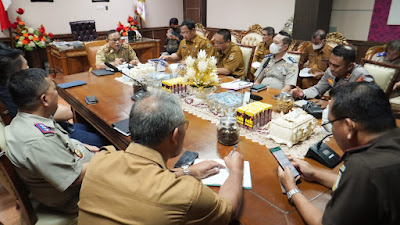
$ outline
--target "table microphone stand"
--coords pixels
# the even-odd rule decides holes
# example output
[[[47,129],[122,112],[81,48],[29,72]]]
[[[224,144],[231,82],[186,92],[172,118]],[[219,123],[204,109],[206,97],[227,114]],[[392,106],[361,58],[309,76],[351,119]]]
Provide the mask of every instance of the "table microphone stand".
[[[259,79],[262,72],[260,72],[256,78],[255,79],[253,84],[249,90],[250,90],[250,99],[257,101],[259,101],[263,99],[261,96],[252,94],[252,88],[257,80]],[[266,62],[265,62],[261,71],[264,70],[266,68],[270,61],[272,56],[268,58],[267,58]]]
[[[142,95],[146,93],[147,91],[147,86],[144,84],[135,79],[128,75],[124,73],[116,67],[108,62],[105,62],[105,65],[110,68],[115,72],[119,72],[123,75],[127,77],[134,82],[133,87],[133,96],[131,96],[131,99],[135,101],[136,101],[142,97]]]

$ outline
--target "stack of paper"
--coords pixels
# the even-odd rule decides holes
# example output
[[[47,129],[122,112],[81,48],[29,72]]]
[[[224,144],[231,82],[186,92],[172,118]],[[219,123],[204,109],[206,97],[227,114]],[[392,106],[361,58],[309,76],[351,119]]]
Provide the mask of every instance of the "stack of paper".
[[[229,171],[228,168],[223,168],[225,169],[220,169],[218,174],[209,177],[204,179],[202,179],[202,183],[208,186],[221,186],[227,179],[229,175]],[[243,176],[243,180],[242,185],[244,189],[252,189],[252,184],[251,177],[250,166],[248,161],[245,161],[244,164]],[[217,162],[225,166],[226,166],[224,160],[222,159],[212,159],[212,160]],[[206,159],[196,159],[193,164],[196,164],[205,160]]]
[[[246,88],[252,86],[253,84],[252,82],[248,82],[240,80],[235,80],[235,81],[224,83],[221,84],[221,87],[225,89],[236,90],[238,90]]]

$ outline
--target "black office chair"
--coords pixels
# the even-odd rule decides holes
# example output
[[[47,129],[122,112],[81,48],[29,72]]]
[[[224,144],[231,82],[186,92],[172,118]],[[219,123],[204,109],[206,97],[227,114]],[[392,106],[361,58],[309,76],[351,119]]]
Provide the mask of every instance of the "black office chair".
[[[82,21],[76,21],[70,22],[71,31],[73,38],[73,40],[84,41],[92,41],[97,39],[97,34],[95,26],[95,21],[93,20],[84,20]]]

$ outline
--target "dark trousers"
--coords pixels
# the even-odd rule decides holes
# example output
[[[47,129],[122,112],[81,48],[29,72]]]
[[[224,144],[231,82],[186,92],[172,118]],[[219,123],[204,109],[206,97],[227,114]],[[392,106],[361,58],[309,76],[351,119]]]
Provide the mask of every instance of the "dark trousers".
[[[99,147],[112,144],[106,139],[92,128],[84,124],[75,123],[73,124],[72,125],[73,129],[72,130],[71,128],[69,133],[71,138],[75,139],[83,143]]]

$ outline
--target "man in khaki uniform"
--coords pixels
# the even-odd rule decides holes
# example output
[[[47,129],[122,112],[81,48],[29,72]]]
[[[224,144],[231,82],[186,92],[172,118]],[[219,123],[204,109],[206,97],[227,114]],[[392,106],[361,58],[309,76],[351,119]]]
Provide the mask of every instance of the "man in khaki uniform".
[[[147,94],[133,105],[130,115],[130,129],[132,142],[125,151],[116,151],[110,147],[109,151],[102,151],[94,157],[89,166],[84,180],[82,184],[79,206],[79,225],[148,224],[195,224],[222,225],[227,224],[239,214],[242,197],[243,158],[237,151],[223,158],[230,171],[230,175],[220,189],[218,194],[203,184],[199,179],[212,175],[218,172],[221,165],[214,161],[207,161],[194,165],[172,170],[167,167],[167,160],[177,156],[181,153],[185,136],[189,123],[185,121],[179,98],[171,94],[160,91],[147,92]]]
[[[400,66],[400,40],[396,40],[389,41],[384,52],[381,52],[374,54],[371,60],[374,61],[390,64],[397,65],[395,66]],[[398,78],[392,90],[396,90],[391,94],[391,97],[395,97],[400,95],[400,89],[399,91],[400,83],[400,78]]]
[[[200,50],[205,50],[208,56],[215,56],[215,49],[207,38],[196,34],[195,23],[191,20],[184,20],[181,25],[181,34],[184,39],[180,43],[179,48],[177,52],[170,55],[162,55],[160,58],[164,59],[171,62],[175,62],[186,59],[186,57],[190,56],[197,59],[197,55]]]
[[[313,33],[311,40],[312,44],[307,46],[304,51],[304,55],[299,63],[301,69],[308,60],[308,64],[306,68],[310,69],[308,73],[313,77],[299,77],[301,82],[302,88],[308,88],[317,84],[328,67],[328,62],[332,49],[333,48],[326,43],[326,32],[322,30],[318,30]]]
[[[35,199],[46,206],[56,210],[71,213],[76,213],[78,209],[77,204],[79,197],[80,184],[85,174],[87,165],[95,153],[90,151],[99,151],[97,147],[85,145],[78,141],[70,138],[67,132],[53,120],[52,115],[57,110],[58,96],[55,84],[44,70],[34,68],[32,69],[23,70],[11,77],[9,85],[11,94],[19,109],[17,116],[13,119],[10,125],[5,128],[5,138],[8,150],[7,154],[10,160],[15,166],[17,172]]]
[[[275,31],[273,27],[264,27],[262,31],[263,41],[259,43],[256,49],[256,51],[254,55],[251,69],[250,74],[251,72],[250,81],[254,81],[254,74],[260,65],[260,64],[265,57],[266,55],[270,54],[269,47],[273,41],[273,38],[275,34]]]
[[[99,69],[108,67],[103,63],[108,62],[115,66],[117,66],[125,62],[135,65],[139,63],[138,59],[135,52],[129,44],[121,44],[121,37],[119,33],[115,30],[110,30],[107,34],[106,44],[98,49],[96,56],[96,68]]]
[[[267,86],[275,89],[279,89],[283,92],[291,91],[289,90],[296,85],[298,72],[298,65],[296,61],[291,57],[287,55],[287,50],[292,40],[291,35],[283,31],[281,31],[273,38],[273,42],[270,46],[271,55],[266,55],[260,66],[254,75],[256,84],[262,83],[267,85]]]
[[[237,78],[241,78],[245,76],[243,56],[241,50],[239,46],[231,41],[231,34],[229,30],[225,29],[220,29],[215,36],[214,39],[215,48],[217,49],[217,70],[218,74],[223,75],[231,75]]]

